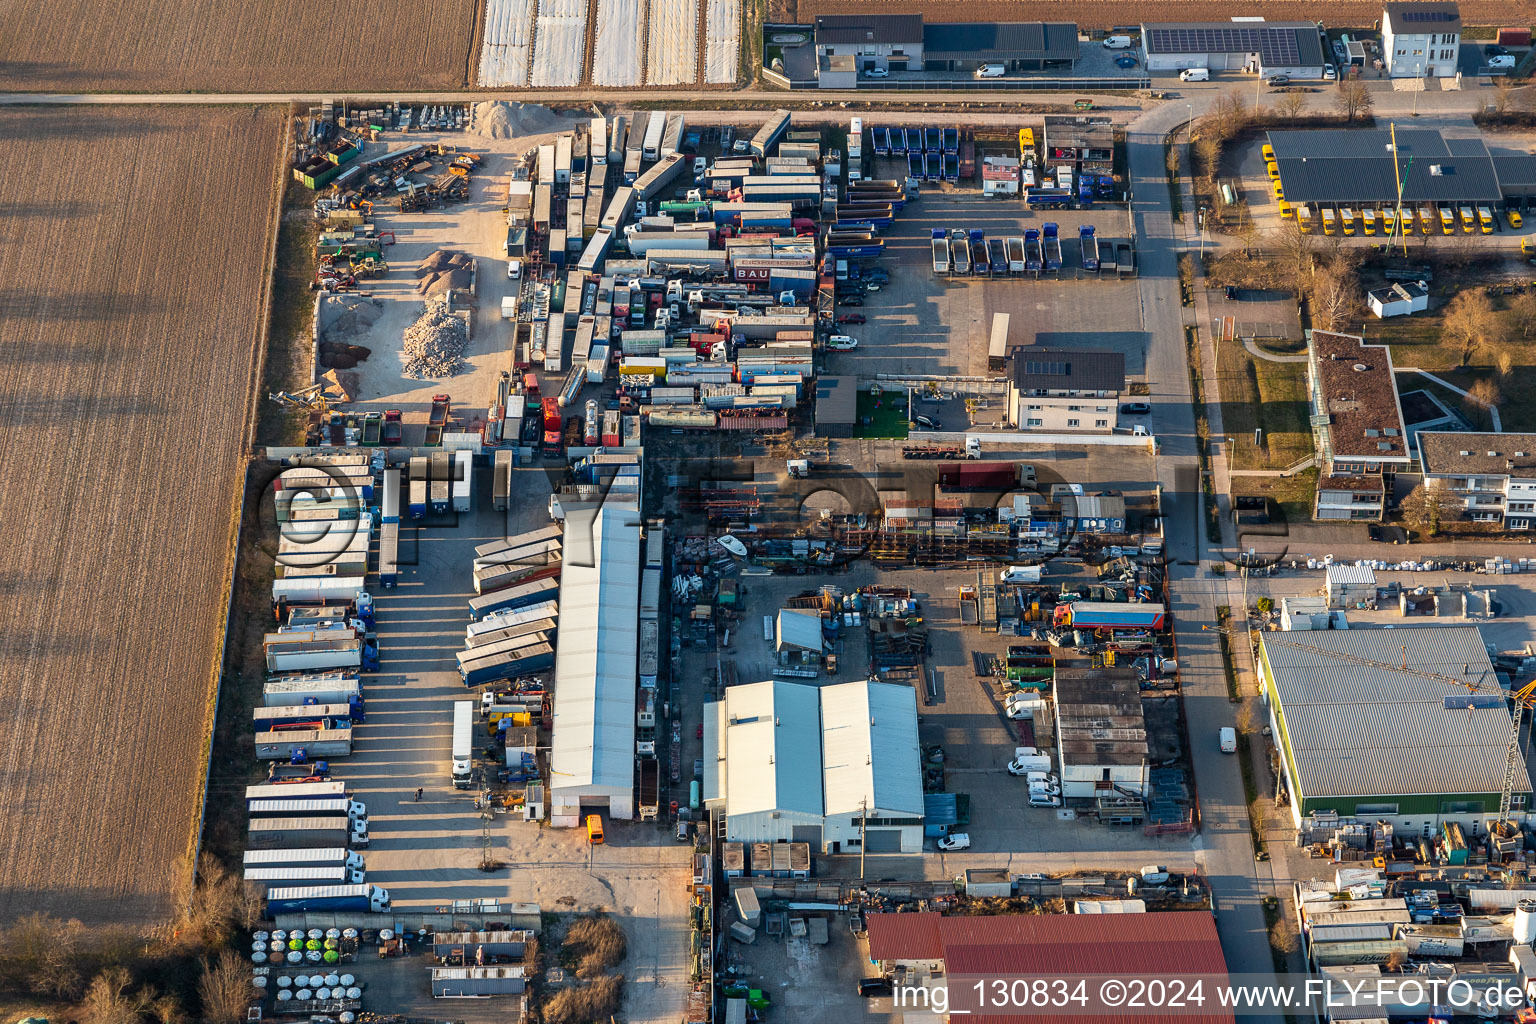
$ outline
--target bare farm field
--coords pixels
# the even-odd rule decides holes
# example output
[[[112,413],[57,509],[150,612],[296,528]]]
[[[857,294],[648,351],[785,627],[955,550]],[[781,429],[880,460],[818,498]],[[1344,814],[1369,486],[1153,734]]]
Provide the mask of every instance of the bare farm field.
[[[170,3],[128,0],[107,10],[93,0],[21,0],[8,6],[5,32],[0,33],[0,91],[124,91],[287,92],[295,90],[399,89],[417,91],[467,86],[471,55],[478,52],[480,0],[431,0],[402,4],[387,0],[363,0],[347,5],[342,23],[331,6],[291,0],[252,3],[241,0],[180,0]]]
[[[1088,0],[1067,5],[1058,0],[988,0],[959,4],[938,3],[933,0],[769,0],[769,21],[809,24],[819,15],[879,13],[886,14],[922,14],[928,22],[1014,21],[1074,21],[1083,30],[1133,26],[1148,22],[1225,21],[1232,13],[1222,0]],[[1381,3],[1370,0],[1258,0],[1244,7],[1244,13],[1270,20],[1321,20],[1329,27],[1371,28],[1381,17]],[[1460,0],[1459,9],[1464,25],[1497,25],[1509,22],[1510,5],[1492,0]]]
[[[275,108],[75,108],[0,110],[0,281],[0,575],[0,922],[37,910],[91,922],[144,923],[167,916],[198,824],[234,550],[245,449],[250,433],[275,233],[279,114]]]

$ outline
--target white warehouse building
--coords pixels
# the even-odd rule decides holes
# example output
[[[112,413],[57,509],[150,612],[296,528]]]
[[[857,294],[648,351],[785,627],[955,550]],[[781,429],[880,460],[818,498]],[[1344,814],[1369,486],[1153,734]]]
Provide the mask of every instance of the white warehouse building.
[[[856,682],[819,687],[780,679],[728,687],[724,700],[707,704],[704,721],[704,806],[725,820],[725,839],[744,842],[807,842],[822,852],[917,853],[923,849],[923,795],[915,693],[910,687],[874,682]]]
[[[1327,62],[1318,26],[1311,22],[1266,22],[1259,18],[1222,22],[1198,23],[1146,23],[1140,26],[1144,63],[1148,72],[1166,72],[1194,68],[1207,68],[1214,72],[1226,71],[1243,72],[1264,76],[1283,74],[1295,79],[1321,79]]]
[[[572,510],[566,515],[560,587],[561,628],[556,656],[550,787],[551,825],[575,828],[588,813],[604,813],[616,821],[634,818],[635,729],[641,541],[640,518],[635,504],[609,500],[597,509]]]

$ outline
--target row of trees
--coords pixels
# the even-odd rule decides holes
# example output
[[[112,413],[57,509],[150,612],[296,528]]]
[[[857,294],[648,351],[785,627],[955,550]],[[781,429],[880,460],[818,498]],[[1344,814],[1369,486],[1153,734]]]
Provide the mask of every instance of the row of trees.
[[[79,1024],[177,1024],[194,1020],[217,1024],[233,1024],[244,1019],[250,996],[250,965],[228,945],[237,931],[250,929],[261,917],[262,894],[208,855],[200,859],[197,884],[188,881],[171,922],[141,930],[120,925],[88,927],[77,920],[64,920],[45,914],[28,915],[0,930],[0,990],[15,996],[72,1004]]]

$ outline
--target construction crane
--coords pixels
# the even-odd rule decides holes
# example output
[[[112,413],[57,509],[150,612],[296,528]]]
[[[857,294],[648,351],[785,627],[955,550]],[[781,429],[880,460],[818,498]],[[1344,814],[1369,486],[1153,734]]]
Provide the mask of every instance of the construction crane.
[[[1522,721],[1527,710],[1536,711],[1536,679],[1512,691],[1480,678],[1474,680],[1440,673],[1408,665],[1405,646],[1402,664],[1387,663],[1290,639],[1273,632],[1264,632],[1264,641],[1363,666],[1409,673],[1463,688],[1473,695],[1497,699],[1500,709],[1508,700],[1514,703],[1497,818],[1491,827],[1502,840],[1518,833],[1518,825],[1510,819],[1513,792],[1521,763],[1519,738]],[[1252,631],[1231,627],[1214,627],[1202,624],[1202,629],[1232,636]],[[1468,710],[1479,708],[1478,704],[1468,704]],[[1470,666],[1464,665],[1464,673],[1470,673]]]

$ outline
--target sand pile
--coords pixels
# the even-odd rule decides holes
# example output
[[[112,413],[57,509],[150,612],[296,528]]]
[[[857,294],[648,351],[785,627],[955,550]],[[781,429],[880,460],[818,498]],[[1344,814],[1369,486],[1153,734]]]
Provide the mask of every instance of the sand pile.
[[[416,379],[431,379],[451,376],[461,371],[466,366],[460,356],[467,342],[467,325],[463,319],[450,313],[446,302],[435,301],[428,303],[422,316],[404,332],[404,376]]]
[[[571,120],[555,114],[548,108],[540,105],[497,101],[485,101],[473,106],[470,132],[483,138],[504,139],[527,135],[535,135],[570,128]]]

